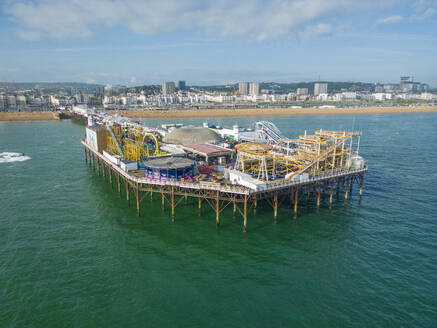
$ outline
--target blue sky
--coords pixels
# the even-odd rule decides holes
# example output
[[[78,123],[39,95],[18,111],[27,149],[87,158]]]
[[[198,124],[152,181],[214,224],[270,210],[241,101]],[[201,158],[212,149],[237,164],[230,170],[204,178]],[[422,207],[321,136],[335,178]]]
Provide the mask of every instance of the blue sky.
[[[322,80],[380,82],[397,82],[400,76],[411,75],[417,80],[437,87],[437,0],[370,0],[364,1],[352,0],[217,0],[213,1],[173,0],[150,1],[142,0],[0,0],[0,81],[30,82],[35,81],[69,81],[135,85],[157,83],[169,80],[186,80],[188,84],[218,84],[242,81],[266,81],[289,82]]]

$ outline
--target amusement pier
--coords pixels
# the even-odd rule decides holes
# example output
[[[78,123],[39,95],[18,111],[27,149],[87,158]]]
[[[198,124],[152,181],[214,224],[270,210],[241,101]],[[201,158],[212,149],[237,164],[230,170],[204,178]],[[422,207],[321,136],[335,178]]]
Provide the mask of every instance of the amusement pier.
[[[160,197],[163,211],[170,209],[171,221],[175,223],[177,207],[191,198],[197,200],[198,216],[202,216],[202,206],[209,206],[216,214],[216,228],[220,227],[220,215],[226,207],[232,208],[233,218],[242,217],[243,232],[247,231],[249,213],[256,214],[257,208],[262,201],[272,207],[273,222],[277,223],[279,206],[290,208],[290,217],[297,218],[300,200],[314,198],[319,209],[322,196],[329,197],[329,208],[333,203],[333,194],[343,193],[345,204],[351,195],[354,182],[359,186],[359,200],[362,195],[364,176],[368,169],[363,158],[359,154],[360,132],[317,130],[310,134],[305,131],[296,139],[289,139],[271,122],[257,122],[253,128],[243,128],[236,125],[229,129],[204,123],[201,127],[186,127],[181,124],[164,124],[159,128],[152,128],[118,115],[112,116],[103,112],[83,115],[88,119],[85,138],[81,141],[85,150],[85,159],[90,168],[116,188],[120,197],[126,197],[128,207],[135,201],[138,217],[142,211],[142,204],[146,198]]]

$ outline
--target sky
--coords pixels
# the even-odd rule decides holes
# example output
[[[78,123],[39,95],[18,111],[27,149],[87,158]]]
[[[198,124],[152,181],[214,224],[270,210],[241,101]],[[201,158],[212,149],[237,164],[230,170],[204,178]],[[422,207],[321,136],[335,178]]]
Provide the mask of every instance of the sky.
[[[82,82],[130,86],[184,80],[190,85],[205,85],[234,83],[240,81],[291,82],[323,80],[397,83],[400,76],[414,76],[415,80],[437,87],[437,0],[217,0],[211,1],[173,0],[0,0],[0,81],[31,82]]]

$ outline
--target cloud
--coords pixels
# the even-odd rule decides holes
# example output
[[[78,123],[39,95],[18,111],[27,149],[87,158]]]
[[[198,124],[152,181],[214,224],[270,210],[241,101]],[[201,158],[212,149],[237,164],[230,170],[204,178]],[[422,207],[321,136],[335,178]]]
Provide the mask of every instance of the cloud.
[[[422,13],[421,14],[412,16],[412,19],[415,20],[423,20],[431,17],[435,15],[437,11],[436,10],[435,8],[428,8]]]
[[[334,30],[334,29],[333,25],[320,23],[316,25],[307,27],[307,28],[298,34],[302,37],[310,37],[323,35],[327,35],[331,34]]]
[[[88,38],[100,29],[122,27],[139,34],[146,35],[183,30],[190,30],[227,37],[238,37],[261,41],[296,36],[311,36],[324,34],[335,19],[357,12],[391,6],[396,0],[370,0],[364,1],[340,0],[220,0],[201,2],[194,0],[43,0],[38,2],[27,0],[17,0],[12,2],[4,10],[15,24],[18,36],[28,40],[76,38]]]
[[[382,18],[377,21],[378,24],[391,24],[403,22],[404,18],[403,16],[395,15],[396,16],[385,17],[387,18]]]

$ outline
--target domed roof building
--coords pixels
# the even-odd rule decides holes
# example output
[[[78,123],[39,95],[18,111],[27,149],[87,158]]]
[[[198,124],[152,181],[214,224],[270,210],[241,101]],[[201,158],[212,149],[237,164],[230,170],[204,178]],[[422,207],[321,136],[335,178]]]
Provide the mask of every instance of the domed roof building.
[[[222,142],[221,136],[214,131],[208,128],[189,127],[185,128],[178,128],[174,130],[168,134],[163,138],[163,142],[167,143],[184,145],[197,144],[202,144],[206,143],[215,144]]]

